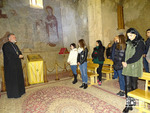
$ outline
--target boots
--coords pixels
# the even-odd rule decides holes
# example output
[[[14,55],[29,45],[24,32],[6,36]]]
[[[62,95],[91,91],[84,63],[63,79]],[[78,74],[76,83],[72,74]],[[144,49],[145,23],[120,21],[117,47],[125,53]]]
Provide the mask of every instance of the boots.
[[[85,90],[88,86],[86,83],[84,86],[84,88]]]
[[[74,74],[74,81],[71,83],[76,84],[77,82],[77,74]]]
[[[123,111],[123,113],[128,113],[130,111],[128,110],[133,110],[132,106],[126,106]]]
[[[85,83],[81,83],[83,84],[78,88],[83,88],[85,85]]]
[[[130,111],[128,110],[133,110],[132,106],[135,106],[136,104],[136,103],[135,99],[131,97],[127,97],[126,100],[126,106],[123,111],[123,113],[128,113]]]

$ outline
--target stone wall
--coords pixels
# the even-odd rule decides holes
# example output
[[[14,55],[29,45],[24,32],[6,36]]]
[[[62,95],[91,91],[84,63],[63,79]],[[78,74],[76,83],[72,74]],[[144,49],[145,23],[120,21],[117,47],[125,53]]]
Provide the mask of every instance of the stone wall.
[[[87,0],[78,0],[80,1],[76,2],[76,22],[77,28],[76,26],[77,30],[77,41],[82,38],[84,39],[88,47],[89,45],[89,38],[88,23],[88,7]]]
[[[105,47],[107,47],[108,43],[113,42],[114,37],[118,35],[119,34],[125,33],[125,30],[121,29],[122,30],[118,30],[117,15],[117,8],[118,0],[102,0],[102,34],[104,42]]]
[[[46,62],[49,70],[53,69],[56,61],[63,67],[63,61],[64,57],[58,54],[61,47],[65,47],[69,48],[70,43],[74,42],[77,44],[79,39],[83,38],[86,42],[89,49],[89,56],[91,56],[92,49],[95,45],[95,41],[99,39],[103,42],[105,48],[109,42],[112,42],[114,37],[119,34],[124,33],[124,34],[129,27],[133,27],[137,29],[145,39],[145,29],[150,28],[150,24],[149,22],[150,18],[149,14],[150,8],[150,1],[148,0],[132,0],[125,0],[123,4],[124,10],[124,15],[125,29],[118,30],[117,21],[117,5],[119,2],[119,0],[76,0],[75,2],[72,0],[44,0],[44,9],[38,9],[30,8],[29,1],[27,0],[4,0],[4,7],[0,9],[2,12],[2,14],[6,14],[8,18],[0,18],[0,49],[3,43],[8,39],[4,36],[9,32],[13,32],[16,35],[18,43],[17,43],[20,48],[25,56],[25,60],[23,60],[23,63],[26,63],[26,55],[36,53],[41,55]],[[47,15],[50,15],[53,14],[53,18],[54,24],[46,24],[52,19]],[[3,59],[1,49],[0,50],[0,56],[1,60],[0,62],[0,66],[3,65]],[[53,9],[52,12],[47,12],[51,9]],[[56,24],[57,19],[57,28],[55,28]],[[58,34],[56,33],[58,29]],[[51,31],[54,30],[54,32]]]
[[[95,48],[96,40],[98,40],[98,39],[103,41],[102,34],[102,26],[101,9],[101,0],[79,0],[77,4],[77,14],[76,18],[77,28],[77,39],[81,39],[81,38],[85,39],[86,42],[89,50],[89,57],[91,57],[91,53],[93,49],[94,46]]]
[[[54,68],[56,60],[60,66],[63,67],[63,64],[64,56],[60,55],[58,55],[60,48],[65,47],[69,48],[70,43],[74,42],[76,43],[77,42],[76,19],[76,7],[75,3],[71,0],[44,0],[44,9],[38,9],[30,8],[29,1],[30,0],[4,0],[4,7],[0,9],[0,11],[1,9],[3,14],[6,14],[8,18],[0,18],[0,39],[5,42],[7,39],[4,35],[8,32],[12,32],[16,35],[17,39],[17,44],[23,53],[23,54],[25,58],[22,62],[22,64],[26,63],[27,61],[27,55],[30,54],[40,54],[46,62],[48,69],[51,70]],[[2,67],[3,63],[2,51],[0,51],[0,67],[1,65]],[[53,13],[53,19],[51,19],[48,15],[52,14],[50,13]],[[49,13],[47,9],[51,9],[52,7],[53,11]],[[47,29],[47,24],[45,24],[49,22],[49,29],[48,27]],[[67,54],[65,58],[66,60],[67,58]],[[54,22],[50,23],[52,20]],[[0,49],[2,46],[2,44],[0,43],[1,44]],[[49,8],[45,7],[49,6]],[[56,28],[56,24],[58,25]],[[58,29],[58,33],[57,35],[57,31]]]
[[[116,35],[121,34],[125,34],[127,29],[131,27],[133,27],[137,29],[143,37],[144,39],[145,37],[145,33],[146,29],[150,28],[150,21],[149,23],[150,18],[149,14],[150,10],[150,1],[148,0],[124,0],[123,5],[124,15],[125,29],[120,30],[116,29],[118,28],[117,23],[117,5],[119,2],[119,0],[101,0],[102,4],[102,34],[104,40],[104,44],[106,47],[108,43],[113,41],[113,39]]]
[[[146,37],[145,31],[149,28],[150,28],[150,14],[149,16],[150,8],[150,0],[136,0],[136,3],[135,0],[125,0],[124,5],[125,24],[127,28],[132,27],[136,28],[139,31],[143,38],[147,38]]]
[[[88,0],[88,22],[89,36],[89,40],[90,44],[89,42],[90,50],[90,54],[92,53],[93,49],[96,45],[96,40],[101,40],[102,42],[104,41],[102,35],[102,21],[101,6],[101,0]]]

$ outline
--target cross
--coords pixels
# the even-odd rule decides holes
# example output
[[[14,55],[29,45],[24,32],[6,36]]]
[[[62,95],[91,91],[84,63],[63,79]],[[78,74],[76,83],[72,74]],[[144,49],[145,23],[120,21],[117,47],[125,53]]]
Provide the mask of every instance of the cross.
[[[38,72],[40,70],[37,69],[36,71]]]
[[[2,14],[2,10],[0,10],[0,18],[8,18],[6,14]]]

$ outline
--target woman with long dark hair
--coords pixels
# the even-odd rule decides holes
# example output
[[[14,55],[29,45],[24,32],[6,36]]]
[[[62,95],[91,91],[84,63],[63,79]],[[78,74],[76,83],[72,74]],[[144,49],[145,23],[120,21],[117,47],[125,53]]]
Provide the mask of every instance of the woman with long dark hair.
[[[96,46],[93,50],[92,56],[93,60],[93,63],[99,64],[99,67],[97,69],[97,73],[99,74],[98,79],[98,85],[101,85],[102,81],[102,74],[101,70],[102,72],[103,63],[105,59],[104,60],[104,55],[105,47],[103,46],[101,41],[99,40],[96,41]]]
[[[87,62],[88,50],[86,46],[85,41],[82,39],[80,39],[78,43],[79,46],[78,51],[78,56],[77,61],[80,68],[81,75],[82,79],[82,85],[79,87],[82,88],[86,89],[88,87],[87,82],[88,82],[87,69]]]
[[[130,109],[131,110],[133,109],[132,106],[134,106],[136,104],[135,99],[128,96],[127,97],[127,93],[133,90],[137,89],[137,85],[138,77],[141,77],[143,72],[143,60],[142,56],[144,52],[145,48],[144,41],[143,39],[137,30],[133,28],[129,28],[126,33],[127,33],[127,40],[126,44],[127,44],[125,55],[125,62],[122,62],[124,69],[123,67],[123,71],[122,74],[125,75],[125,85],[126,101],[126,106],[123,111],[123,113],[128,113]]]

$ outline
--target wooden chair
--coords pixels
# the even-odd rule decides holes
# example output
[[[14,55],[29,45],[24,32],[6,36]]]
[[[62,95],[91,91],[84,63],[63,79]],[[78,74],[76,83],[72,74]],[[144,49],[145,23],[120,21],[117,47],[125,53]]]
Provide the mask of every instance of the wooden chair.
[[[148,86],[150,79],[150,73],[143,72],[143,73],[142,77],[138,78],[146,81],[145,86],[145,90],[139,89],[134,90],[128,93],[128,96],[132,97],[139,100],[139,106],[136,106],[137,110],[138,108],[140,113],[143,112],[150,113],[150,110],[148,108],[148,104],[150,104],[150,91],[148,91],[148,88],[149,84]]]
[[[110,59],[105,59],[102,70],[102,73],[106,74],[106,76],[102,78],[106,79],[107,80],[105,81],[110,80],[112,79],[113,71],[114,73],[113,68],[113,61]]]
[[[92,58],[87,58],[87,63],[93,63]]]
[[[88,84],[89,83],[91,83],[87,86],[96,85],[97,83],[97,78],[98,74],[97,73],[97,68],[100,66],[97,64],[91,63],[87,63],[87,74],[89,78]],[[78,70],[78,74],[82,75],[81,74],[79,70],[79,67]]]

